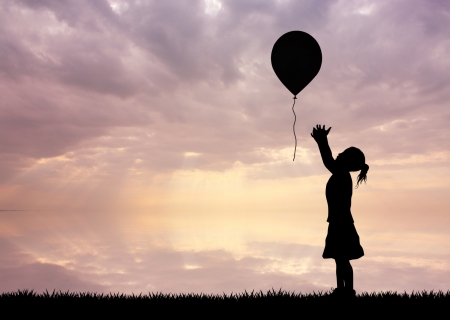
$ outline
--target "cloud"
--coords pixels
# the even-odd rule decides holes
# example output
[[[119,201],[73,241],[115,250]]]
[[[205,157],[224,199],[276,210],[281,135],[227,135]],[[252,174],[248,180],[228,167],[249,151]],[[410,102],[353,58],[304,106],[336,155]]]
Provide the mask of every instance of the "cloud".
[[[111,240],[99,243],[82,252],[73,251],[74,243],[47,241],[47,246],[34,246],[34,252],[24,253],[31,248],[12,246],[2,240],[2,248],[8,247],[2,256],[2,285],[0,289],[3,292],[21,289],[34,289],[39,292],[48,289],[79,291],[142,293],[153,292],[200,292],[216,294],[257,290],[267,291],[272,288],[300,292],[326,291],[335,286],[334,262],[321,258],[322,247],[295,243],[255,242],[248,242],[245,255],[237,256],[229,251],[221,249],[196,251],[175,249],[167,246],[148,244],[143,248],[130,243],[126,244]],[[448,286],[449,268],[441,264],[449,257],[438,255],[430,256],[404,252],[384,251],[378,252],[367,248],[366,256],[352,262],[355,272],[355,284],[358,292],[388,291],[445,290]],[[49,259],[53,256],[63,261],[67,261],[62,264],[53,262],[39,263],[29,258],[36,255],[39,247],[39,259]],[[414,265],[418,260],[423,259],[423,265]]]
[[[443,1],[275,1],[217,1],[213,11],[206,1],[99,1],[5,0],[0,7],[0,201],[3,208],[63,209],[60,214],[67,219],[76,208],[89,208],[96,213],[80,215],[75,229],[102,228],[110,217],[105,212],[147,204],[152,217],[168,209],[157,205],[171,202],[178,175],[186,174],[191,181],[184,188],[207,204],[203,190],[227,204],[234,197],[220,191],[231,184],[220,179],[210,182],[220,172],[237,184],[252,183],[255,196],[284,194],[276,180],[288,181],[290,187],[296,178],[317,176],[319,182],[325,172],[316,146],[310,137],[311,127],[318,123],[331,125],[330,144],[335,154],[352,145],[362,149],[371,168],[368,185],[358,191],[371,209],[380,211],[379,217],[401,220],[408,216],[408,225],[423,225],[418,212],[430,210],[429,222],[436,230],[441,212],[445,212],[448,163],[449,77],[449,4]],[[75,288],[138,290],[237,290],[275,286],[313,290],[334,284],[332,264],[326,273],[311,252],[318,249],[303,245],[249,244],[243,257],[228,249],[193,252],[151,242],[141,255],[131,254],[124,237],[116,250],[104,251],[104,258],[87,244],[80,245],[80,252],[89,249],[89,254],[67,253],[56,246],[40,251],[31,247],[23,252],[37,252],[36,256],[23,257],[17,248],[11,249],[5,271],[10,277],[9,287],[25,285],[42,286],[30,278],[46,278],[51,271],[56,274],[54,286],[68,282]],[[293,147],[291,97],[273,73],[270,64],[270,51],[277,38],[289,30],[303,30],[313,35],[321,45],[324,59],[320,73],[299,96],[296,105],[297,160],[292,163]],[[366,277],[359,288],[409,288],[439,286],[438,280],[448,276],[446,270],[414,265],[411,261],[402,264],[374,262],[363,266],[368,273],[387,280],[379,285]],[[16,224],[25,218],[19,216],[9,219],[2,232],[19,237],[27,233]],[[324,189],[299,178],[300,190],[311,190],[311,205]],[[43,223],[28,217],[24,223],[29,227]],[[68,233],[69,227],[56,223],[55,230]],[[255,210],[257,203],[239,210]],[[420,280],[413,276],[418,272],[424,275]],[[13,282],[21,277],[29,282]],[[231,193],[241,189],[234,184]],[[305,262],[309,271],[301,269]]]
[[[286,93],[272,73],[268,57],[274,40],[287,29],[301,29],[311,32],[323,46],[324,64],[318,77],[302,94],[297,128],[300,143],[307,149],[315,148],[308,135],[311,125],[319,121],[337,125],[332,136],[342,145],[353,143],[348,135],[358,133],[352,141],[366,145],[373,158],[389,157],[392,153],[411,154],[441,150],[447,135],[445,129],[433,129],[448,118],[447,108],[443,107],[448,91],[446,53],[449,49],[445,36],[447,7],[440,3],[428,2],[417,5],[400,2],[378,2],[366,8],[355,2],[283,2],[275,3],[226,1],[215,15],[206,14],[204,1],[195,1],[186,6],[176,1],[126,1],[118,12],[108,1],[91,2],[22,1],[6,3],[2,10],[2,40],[3,104],[4,141],[5,151],[19,157],[37,158],[59,156],[71,150],[83,153],[82,146],[89,142],[103,148],[106,135],[119,142],[135,160],[156,155],[149,168],[175,170],[180,167],[184,152],[199,152],[198,168],[220,170],[231,167],[236,162],[265,165],[271,160],[257,154],[260,147],[277,150],[293,145],[288,129],[292,121],[289,110],[273,106],[285,100]],[[134,143],[123,139],[124,127],[134,128],[138,136],[145,136],[138,131],[151,131],[155,138],[147,147],[144,139]],[[10,28],[12,19],[21,21],[19,28]],[[391,127],[389,123],[405,123],[403,127]],[[387,132],[376,128],[389,128]]]
[[[53,290],[60,291],[91,292],[103,292],[108,291],[107,287],[97,284],[84,281],[75,273],[63,267],[51,264],[34,263],[13,268],[0,268],[1,275],[0,278],[2,284],[0,288],[1,292],[13,292],[19,290],[32,290],[39,293],[47,291],[52,292]]]
[[[100,285],[83,280],[77,272],[58,265],[46,263],[38,263],[31,255],[21,248],[13,244],[5,238],[0,238],[0,245],[2,252],[2,256],[0,260],[0,292],[10,292],[28,289],[37,292],[42,292],[46,290],[53,291],[51,290],[90,292],[95,292],[107,290],[105,286]]]

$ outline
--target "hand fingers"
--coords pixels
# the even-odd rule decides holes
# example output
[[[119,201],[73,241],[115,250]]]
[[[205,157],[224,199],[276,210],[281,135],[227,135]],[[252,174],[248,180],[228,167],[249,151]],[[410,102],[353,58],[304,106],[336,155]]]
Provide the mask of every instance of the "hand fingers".
[[[331,128],[331,126],[328,130],[324,127],[326,127],[326,125],[323,125],[317,124],[316,127],[313,127],[313,130],[326,130],[327,132],[328,133]]]
[[[330,127],[327,131],[327,135],[329,133],[332,127]]]

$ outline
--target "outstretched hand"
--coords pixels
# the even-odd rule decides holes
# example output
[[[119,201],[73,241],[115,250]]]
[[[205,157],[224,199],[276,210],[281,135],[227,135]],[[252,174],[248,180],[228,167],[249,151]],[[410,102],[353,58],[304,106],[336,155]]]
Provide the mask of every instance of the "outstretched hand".
[[[318,144],[321,141],[326,140],[327,136],[331,129],[331,127],[326,130],[324,125],[323,125],[322,129],[320,125],[316,125],[315,129],[313,126],[313,130],[311,134],[311,135]]]

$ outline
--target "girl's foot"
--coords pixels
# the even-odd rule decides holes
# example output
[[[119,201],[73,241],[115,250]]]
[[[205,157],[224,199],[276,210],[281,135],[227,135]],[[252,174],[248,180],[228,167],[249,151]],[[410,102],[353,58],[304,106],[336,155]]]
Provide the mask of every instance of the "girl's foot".
[[[339,298],[345,299],[349,298],[351,299],[356,297],[356,291],[352,289],[342,288],[332,288],[332,292],[328,295],[326,296],[333,298]]]
[[[332,292],[328,295],[331,297],[336,298],[344,296],[344,288],[332,288]]]

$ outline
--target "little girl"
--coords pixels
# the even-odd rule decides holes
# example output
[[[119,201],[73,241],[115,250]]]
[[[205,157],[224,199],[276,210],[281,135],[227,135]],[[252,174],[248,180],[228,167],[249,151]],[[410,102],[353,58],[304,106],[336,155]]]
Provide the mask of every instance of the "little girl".
[[[332,174],[326,186],[326,197],[328,205],[328,220],[329,224],[325,247],[323,254],[324,259],[331,258],[335,259],[336,267],[337,288],[332,293],[333,296],[355,296],[355,292],[353,289],[353,270],[349,260],[358,259],[364,255],[364,251],[359,242],[359,237],[354,225],[354,221],[350,210],[351,206],[351,200],[353,189],[353,184],[350,171],[361,171],[358,177],[356,186],[357,188],[362,180],[366,183],[369,167],[365,162],[365,157],[361,150],[354,147],[350,147],[333,159],[331,150],[328,144],[327,136],[331,129],[325,130],[325,124],[322,129],[318,124],[311,134],[318,145],[324,165]]]

